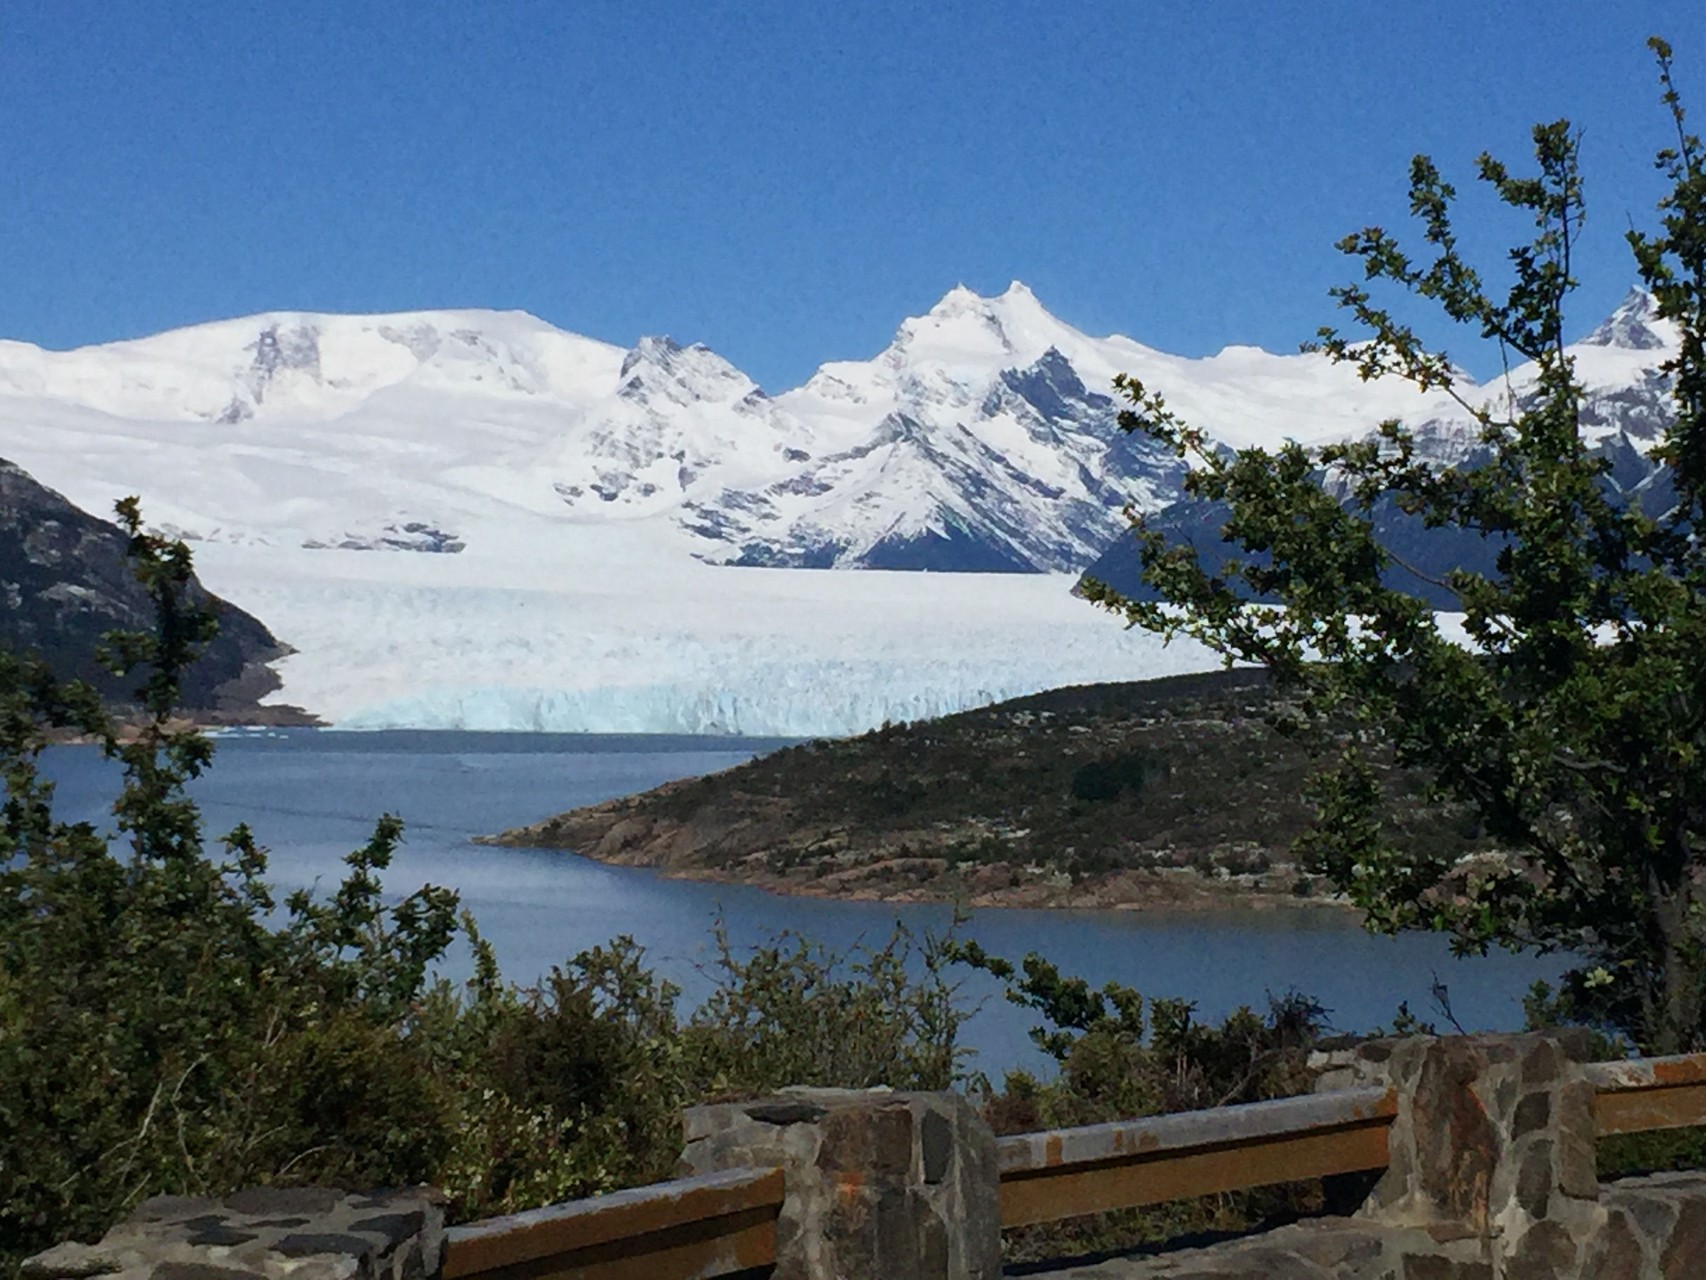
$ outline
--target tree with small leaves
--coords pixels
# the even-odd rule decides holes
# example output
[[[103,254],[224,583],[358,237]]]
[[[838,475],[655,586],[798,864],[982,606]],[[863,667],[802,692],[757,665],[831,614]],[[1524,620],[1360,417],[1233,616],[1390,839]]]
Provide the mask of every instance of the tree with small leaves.
[[[1362,265],[1363,280],[1333,291],[1356,324],[1351,334],[1323,328],[1316,348],[1367,378],[1395,377],[1453,398],[1475,425],[1480,448],[1470,464],[1432,465],[1404,424],[1385,421],[1366,439],[1311,448],[1220,450],[1133,377],[1117,381],[1130,403],[1120,420],[1187,458],[1186,495],[1221,506],[1232,559],[1214,564],[1137,518],[1138,553],[1154,598],[1136,599],[1091,582],[1086,594],[1140,627],[1206,642],[1229,662],[1266,665],[1291,692],[1287,726],[1327,732],[1334,756],[1313,783],[1317,817],[1300,853],[1365,911],[1371,928],[1445,930],[1464,953],[1499,945],[1575,956],[1562,993],[1576,1016],[1622,1031],[1652,1053],[1706,1048],[1706,552],[1699,533],[1706,503],[1706,156],[1674,87],[1670,46],[1653,39],[1664,100],[1677,140],[1656,158],[1669,186],[1658,231],[1628,233],[1640,278],[1681,344],[1666,366],[1676,414],[1655,455],[1669,466],[1676,502],[1658,515],[1614,494],[1582,428],[1584,392],[1564,339],[1574,253],[1585,215],[1578,134],[1563,120],[1533,129],[1535,171],[1520,176],[1489,154],[1478,158],[1478,179],[1535,229],[1508,254],[1509,286],[1496,291],[1464,254],[1454,220],[1459,194],[1426,155],[1411,164],[1410,201],[1426,251],[1416,258],[1383,228],[1363,229],[1339,245]],[[1455,597],[1463,632],[1456,636],[1427,603],[1393,585],[1396,556],[1376,535],[1376,512],[1394,507],[1431,529],[1467,531],[1491,541],[1490,573],[1458,568],[1437,584]],[[1473,810],[1495,850],[1473,857],[1420,854],[1395,840],[1383,806],[1382,773],[1393,767],[1426,771],[1437,799]],[[1380,300],[1389,295],[1423,300],[1533,374],[1523,391],[1485,400],[1464,384],[1458,366]]]
[[[145,1196],[162,1192],[219,1193],[253,1182],[317,1179],[362,1184],[422,1180],[434,1171],[454,1142],[450,1099],[441,1084],[420,1070],[407,1022],[455,928],[455,894],[429,885],[388,906],[378,878],[401,837],[398,819],[384,817],[329,902],[295,894],[279,922],[265,881],[266,855],[245,825],[224,836],[222,854],[207,849],[199,810],[186,788],[213,759],[213,743],[179,714],[184,675],[215,635],[216,621],[194,583],[188,548],[146,530],[136,500],[117,504],[133,570],[155,605],[152,630],[108,633],[100,657],[117,676],[133,680],[140,720],[120,725],[88,684],[59,682],[40,658],[0,650],[0,769],[7,793],[0,814],[0,1275],[24,1252],[71,1234],[96,1233]],[[112,838],[89,824],[57,821],[40,753],[64,732],[74,732],[122,767]]]
[[[515,1211],[667,1177],[678,1155],[680,1106],[710,1095],[753,1093],[792,1083],[944,1088],[962,1067],[958,1009],[942,951],[927,940],[915,966],[907,937],[840,955],[779,942],[742,960],[722,939],[710,999],[684,1020],[675,987],[648,969],[643,950],[627,937],[575,954],[528,990],[505,985],[471,915],[459,918],[474,964],[466,985],[433,973],[458,927],[456,894],[430,884],[398,899],[382,882],[403,838],[400,819],[384,815],[330,893],[293,892],[278,906],[264,879],[268,856],[245,825],[211,842],[188,786],[212,764],[213,744],[180,715],[184,676],[215,634],[205,594],[194,590],[189,549],[146,530],[136,501],[118,504],[132,567],[154,603],[154,626],[147,633],[109,633],[101,654],[141,716],[119,726],[90,685],[59,682],[42,659],[0,648],[0,1246],[0,1277],[14,1276],[25,1255],[67,1237],[94,1238],[151,1194],[225,1195],[247,1184],[437,1185],[456,1220]],[[68,731],[122,767],[112,833],[58,819],[41,752]]]

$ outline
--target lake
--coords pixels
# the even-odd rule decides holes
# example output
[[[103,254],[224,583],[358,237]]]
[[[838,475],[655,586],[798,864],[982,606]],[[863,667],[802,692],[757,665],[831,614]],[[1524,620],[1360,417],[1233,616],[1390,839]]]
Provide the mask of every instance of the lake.
[[[221,735],[213,768],[192,787],[213,835],[246,821],[271,854],[270,881],[281,890],[338,883],[342,855],[364,842],[378,814],[394,811],[407,822],[406,845],[385,881],[400,896],[426,881],[455,887],[493,944],[506,978],[526,984],[576,951],[626,933],[646,947],[654,965],[695,999],[709,990],[701,968],[714,958],[711,929],[719,913],[736,948],[749,947],[789,928],[836,948],[885,941],[897,919],[918,931],[948,927],[951,908],[781,897],[738,886],[668,879],[648,870],[606,866],[560,852],[476,847],[469,838],[679,778],[729,768],[778,743],[751,739],[633,736],[275,730]],[[1560,961],[1502,954],[1456,960],[1438,935],[1373,937],[1340,911],[1322,910],[1181,914],[980,909],[961,929],[992,953],[1018,960],[1031,949],[1094,984],[1116,979],[1150,995],[1189,998],[1207,1019],[1295,988],[1321,1001],[1342,1031],[1388,1024],[1401,1000],[1421,1017],[1437,1017],[1429,996],[1436,978],[1447,987],[1454,1014],[1467,1029],[1509,1029],[1521,1025],[1520,997],[1537,978],[1556,978]],[[1025,1036],[1032,1015],[1003,1001],[983,975],[969,975],[967,997],[984,1002],[966,1031],[980,1067],[995,1077],[1011,1066],[1043,1062]],[[118,772],[92,748],[58,747],[46,753],[46,770],[58,783],[56,810],[62,818],[106,822]],[[445,964],[452,977],[466,974],[469,959],[461,950]]]

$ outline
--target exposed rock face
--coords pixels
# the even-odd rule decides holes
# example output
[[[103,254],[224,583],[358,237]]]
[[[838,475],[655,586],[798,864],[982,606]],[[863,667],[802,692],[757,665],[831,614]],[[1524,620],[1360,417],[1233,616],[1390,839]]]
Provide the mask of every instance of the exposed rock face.
[[[131,701],[136,680],[117,678],[94,661],[101,635],[113,629],[147,630],[154,625],[152,600],[133,575],[126,555],[127,537],[118,526],[85,513],[11,463],[0,458],[0,647],[39,653],[60,677],[86,679],[108,698],[120,703]],[[219,616],[219,634],[185,678],[184,710],[235,712],[256,706],[259,698],[279,687],[279,679],[266,665],[290,653],[257,619],[215,598],[197,583],[191,587],[192,600],[213,603]]]

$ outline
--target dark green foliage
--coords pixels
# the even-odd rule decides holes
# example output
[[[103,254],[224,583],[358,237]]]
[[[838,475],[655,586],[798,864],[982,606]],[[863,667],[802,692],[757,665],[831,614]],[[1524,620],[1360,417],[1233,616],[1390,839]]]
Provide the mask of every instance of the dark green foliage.
[[[522,994],[520,1014],[498,1026],[490,1045],[492,1080],[513,1103],[534,1110],[549,1110],[562,1117],[587,1117],[599,1111],[610,1099],[620,1097],[631,1109],[613,1117],[625,1132],[654,1141],[636,1141],[636,1146],[659,1146],[652,1106],[634,1107],[640,1100],[623,1094],[626,1081],[644,1077],[655,1080],[669,1073],[671,1041],[676,1037],[675,1004],[678,991],[643,968],[641,951],[626,940],[591,950],[552,970],[539,987]],[[679,1090],[669,1089],[654,1102],[669,1123],[680,1103]]]
[[[1074,770],[1070,790],[1073,798],[1090,803],[1109,801],[1128,793],[1135,797],[1142,789],[1151,772],[1156,770],[1155,764],[1142,753],[1129,753],[1113,757],[1088,761]]]
[[[1307,1083],[1303,1060],[1320,1039],[1326,1012],[1315,1002],[1294,992],[1272,1000],[1265,1019],[1243,1007],[1217,1028],[1197,1023],[1191,1002],[1158,998],[1147,1001],[1138,991],[1114,981],[1096,989],[1080,978],[1062,976],[1056,966],[1032,952],[1018,965],[986,953],[978,944],[951,941],[946,950],[955,961],[986,972],[1004,983],[1008,1001],[1035,1010],[1043,1021],[1030,1032],[1032,1040],[1062,1067],[1060,1099],[1107,1111],[1106,1119],[1206,1108],[1293,1094]],[[1111,1059],[1124,1063],[1117,1071],[1108,1069]],[[1048,1124],[1089,1122],[1055,1119]]]
[[[477,957],[475,975],[461,991],[440,980],[427,991],[405,1026],[422,1066],[451,1099],[450,1143],[426,1180],[448,1193],[452,1217],[459,1220],[511,1212],[667,1177],[679,1150],[680,1108],[691,1095],[676,1008],[677,991],[646,968],[642,950],[626,937],[579,954],[551,972],[537,988],[522,990],[501,983],[489,948],[468,916],[463,919]]]
[[[1426,156],[1411,165],[1411,201],[1428,259],[1414,260],[1387,231],[1371,227],[1341,244],[1363,267],[1364,282],[1334,291],[1358,323],[1355,338],[1324,329],[1320,349],[1371,377],[1394,376],[1461,399],[1454,366],[1374,296],[1381,288],[1430,302],[1510,361],[1532,362],[1535,390],[1515,404],[1461,402],[1480,429],[1476,464],[1443,469],[1428,465],[1401,423],[1385,422],[1369,439],[1324,447],[1219,452],[1134,379],[1120,382],[1133,407],[1121,419],[1193,461],[1184,486],[1190,497],[1224,505],[1235,561],[1208,569],[1192,549],[1139,526],[1143,574],[1162,599],[1134,602],[1093,584],[1086,593],[1148,629],[1196,637],[1233,660],[1261,664],[1292,694],[1291,719],[1301,727],[1335,726],[1332,764],[1311,787],[1317,819],[1298,844],[1302,858],[1364,908],[1373,927],[1444,929],[1467,952],[1493,946],[1573,951],[1585,960],[1566,980],[1578,1015],[1620,1030],[1654,1053],[1706,1045],[1706,939],[1700,895],[1706,852],[1706,544],[1699,540],[1706,480],[1706,157],[1687,129],[1670,77],[1669,48],[1654,41],[1678,143],[1657,161],[1673,185],[1657,235],[1630,234],[1641,276],[1683,341],[1668,369],[1677,413],[1661,450],[1673,469],[1677,505],[1658,517],[1610,495],[1582,432],[1584,393],[1563,343],[1572,251],[1584,214],[1576,135],[1562,120],[1534,128],[1535,174],[1521,177],[1483,154],[1477,176],[1535,231],[1507,255],[1508,289],[1493,291],[1461,252],[1452,218],[1458,194]],[[1386,584],[1393,557],[1374,537],[1374,511],[1391,502],[1426,525],[1478,533],[1498,546],[1491,573],[1457,570],[1437,585],[1455,596],[1469,643],[1447,634],[1428,604]],[[1395,833],[1385,775],[1393,762],[1430,778],[1432,794],[1472,814],[1494,852],[1469,859],[1446,843],[1420,847]]]
[[[716,932],[721,985],[691,1019],[686,1040],[696,1090],[710,1096],[753,1094],[793,1084],[862,1088],[885,1084],[900,1088],[945,1089],[960,1079],[964,1051],[956,1044],[962,1014],[955,1001],[957,987],[944,976],[951,955],[942,940],[927,936],[920,944],[899,924],[886,944],[876,950],[859,946],[840,958],[796,934],[785,934],[744,960],[733,954],[720,924]]]
[[[90,686],[60,684],[42,663],[0,650],[0,762],[7,783],[0,835],[0,1272],[55,1240],[96,1235],[141,1199],[157,1193],[224,1194],[246,1185],[314,1183],[364,1187],[430,1182],[446,1189],[456,1218],[507,1212],[667,1177],[678,1153],[680,1107],[710,1094],[749,1093],[796,1082],[945,1087],[958,1072],[958,1011],[935,942],[923,943],[921,976],[908,969],[909,939],[839,958],[786,939],[743,960],[723,947],[713,998],[682,1020],[675,988],[657,978],[628,938],[574,956],[531,991],[505,986],[471,918],[461,920],[476,960],[473,978],[461,989],[429,973],[457,932],[456,895],[430,886],[387,906],[379,879],[401,846],[402,822],[385,815],[329,897],[292,894],[280,915],[264,882],[267,857],[241,825],[208,852],[199,814],[183,788],[212,761],[212,743],[174,718],[186,668],[214,631],[192,591],[187,549],[144,532],[134,502],[120,504],[138,574],[158,615],[151,635],[110,635],[106,657],[133,682],[146,721],[121,735]],[[86,825],[59,824],[36,760],[51,736],[66,730],[81,733],[125,766],[114,840]]]
[[[1117,982],[1095,989],[1082,979],[1063,976],[1054,965],[1032,952],[1017,966],[968,942],[948,946],[955,959],[1002,980],[1008,1001],[1035,1010],[1041,1019],[1031,1038],[1060,1065],[1057,1075],[1045,1081],[1025,1072],[1009,1072],[1000,1091],[986,1097],[985,1112],[998,1133],[1027,1132],[1296,1095],[1311,1087],[1306,1056],[1321,1040],[1326,1013],[1316,1002],[1292,992],[1270,1000],[1266,1016],[1242,1007],[1217,1026],[1199,1024],[1189,1001],[1150,999]],[[1318,1181],[1101,1215],[1007,1233],[1006,1256],[1013,1261],[1121,1248],[1205,1230],[1238,1230],[1320,1209]]]
[[[1596,1144],[1596,1164],[1599,1177],[1603,1181],[1659,1172],[1676,1171],[1697,1171],[1706,1167],[1706,1128],[1687,1127],[1640,1133],[1610,1135],[1600,1138]]]
[[[211,759],[211,743],[174,720],[184,669],[213,634],[212,618],[188,590],[191,564],[184,548],[143,532],[134,502],[120,504],[139,580],[155,603],[158,624],[153,635],[111,635],[104,655],[115,673],[137,680],[136,700],[148,719],[122,738],[88,686],[58,686],[39,663],[0,652],[0,752],[8,785],[0,841],[0,1237],[10,1251],[97,1229],[142,1197],[160,1191],[194,1192],[283,1179],[395,1183],[424,1178],[447,1148],[440,1091],[407,1062],[407,1044],[395,1034],[396,1009],[421,989],[425,963],[443,950],[453,902],[430,888],[386,910],[370,870],[383,865],[398,831],[389,820],[350,861],[351,877],[325,907],[294,902],[282,930],[264,923],[273,903],[262,881],[266,858],[242,827],[227,836],[217,857],[204,852],[199,815],[183,788]],[[88,826],[58,824],[35,762],[51,731],[65,727],[90,736],[124,766],[124,784],[114,811],[122,852]]]

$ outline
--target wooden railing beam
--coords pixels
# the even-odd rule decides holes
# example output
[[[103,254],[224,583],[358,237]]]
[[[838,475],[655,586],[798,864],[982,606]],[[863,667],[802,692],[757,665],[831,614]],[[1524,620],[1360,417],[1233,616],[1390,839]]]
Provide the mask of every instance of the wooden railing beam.
[[[1021,1226],[1093,1213],[1321,1176],[1381,1169],[1388,1163],[1387,1134],[1398,1107],[1395,1094],[1377,1086],[1002,1139],[998,1147],[1002,1226]]]
[[[1001,1225],[1010,1227],[1310,1178],[1385,1169],[1389,1164],[1388,1134],[1399,1105],[1394,1090],[1377,1086],[1003,1138],[997,1143]],[[776,1258],[776,1225],[785,1192],[781,1169],[726,1171],[481,1222],[449,1231],[443,1280],[699,1280],[772,1264]],[[1595,1091],[1594,1109],[1600,1135],[1706,1124],[1706,1054],[1592,1064],[1582,1068]]]
[[[1600,1136],[1694,1126],[1706,1124],[1706,1054],[1685,1055],[1595,1063],[1585,1067],[1585,1074],[1596,1090],[1594,1108]]]
[[[784,1198],[784,1176],[780,1168],[727,1171],[643,1187],[470,1224],[449,1230],[442,1280],[482,1277],[504,1280],[703,1280],[775,1262],[776,1224]]]

